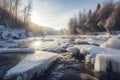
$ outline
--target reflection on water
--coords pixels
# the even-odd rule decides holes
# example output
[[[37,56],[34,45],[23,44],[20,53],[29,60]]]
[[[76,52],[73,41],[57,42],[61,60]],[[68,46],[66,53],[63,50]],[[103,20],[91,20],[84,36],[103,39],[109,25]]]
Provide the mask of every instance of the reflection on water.
[[[34,41],[31,46],[36,49],[38,49],[42,44],[42,42],[40,41]]]

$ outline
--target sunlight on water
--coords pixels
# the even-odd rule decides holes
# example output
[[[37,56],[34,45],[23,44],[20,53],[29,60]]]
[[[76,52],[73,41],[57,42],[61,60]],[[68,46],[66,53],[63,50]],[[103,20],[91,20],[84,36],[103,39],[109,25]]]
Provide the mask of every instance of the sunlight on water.
[[[42,42],[40,41],[35,41],[36,42],[33,42],[32,46],[34,47],[32,48],[38,49],[42,44]]]

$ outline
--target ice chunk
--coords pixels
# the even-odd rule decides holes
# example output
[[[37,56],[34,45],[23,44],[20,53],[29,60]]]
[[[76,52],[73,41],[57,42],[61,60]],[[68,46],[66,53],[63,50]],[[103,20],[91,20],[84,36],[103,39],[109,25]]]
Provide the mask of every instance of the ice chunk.
[[[36,53],[28,55],[20,62],[15,66],[9,70],[7,72],[4,77],[4,79],[11,79],[15,78],[17,80],[17,79],[22,80],[30,80],[35,74],[39,75],[45,71],[50,65],[50,64],[58,58],[60,57],[60,55],[53,53],[47,52],[37,51]]]
[[[40,47],[41,50],[45,51],[58,53],[65,52],[66,51],[66,47],[69,45],[65,43],[59,43],[55,41],[53,42],[43,42]]]
[[[88,55],[86,54],[97,54],[102,52],[103,50],[104,52],[104,49],[97,46],[91,45],[73,45],[80,50],[80,53]]]
[[[120,53],[119,55],[120,50],[117,49],[103,48],[97,46],[89,45],[75,45],[75,48],[76,46],[79,50],[80,48],[80,53],[84,54],[85,56],[85,62],[86,64],[90,64],[94,65],[95,70],[98,71],[107,71],[107,69],[110,69],[109,65],[113,66],[111,68],[111,71],[112,69],[115,73],[117,68],[117,72],[120,71],[118,68],[119,66],[120,68]]]
[[[94,67],[95,71],[102,71],[106,72],[107,68],[109,64],[109,59],[110,57],[105,54],[98,54],[95,59],[95,63]]]
[[[77,57],[79,57],[80,53],[79,49],[75,47],[71,47],[67,48],[67,51],[72,53],[71,54],[71,55]]]
[[[119,54],[120,50],[107,48],[104,48],[104,52],[100,54],[97,54],[96,59],[95,57],[95,62],[94,67],[95,71],[103,71],[104,72],[111,71],[120,73],[120,52]]]
[[[6,53],[34,53],[36,51],[32,48],[2,48],[4,49],[0,49],[0,53],[3,53],[1,54]]]

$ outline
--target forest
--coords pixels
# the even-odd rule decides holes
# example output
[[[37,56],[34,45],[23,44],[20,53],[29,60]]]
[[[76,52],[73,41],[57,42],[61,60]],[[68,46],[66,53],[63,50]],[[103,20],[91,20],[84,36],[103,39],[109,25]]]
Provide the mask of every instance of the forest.
[[[71,18],[69,21],[68,27],[70,35],[71,34],[90,34],[92,32],[102,32],[106,31],[110,33],[114,32],[112,31],[120,30],[120,1],[119,1],[115,3],[111,0],[112,1],[105,1],[104,4],[102,4],[98,3],[96,9],[94,10],[90,10],[87,12],[84,10],[83,12],[79,12],[79,15],[77,15]]]
[[[32,32],[32,35],[36,36],[39,35],[48,34],[47,31],[48,33],[48,29],[46,29],[43,27],[39,25],[32,22],[31,19],[32,8],[33,4],[32,0],[0,0],[0,25],[4,25],[6,28],[14,29],[18,28],[16,29],[24,29],[25,31],[25,35],[28,36],[29,36],[30,33],[30,36]],[[53,33],[49,31],[51,35],[52,33],[53,35]]]

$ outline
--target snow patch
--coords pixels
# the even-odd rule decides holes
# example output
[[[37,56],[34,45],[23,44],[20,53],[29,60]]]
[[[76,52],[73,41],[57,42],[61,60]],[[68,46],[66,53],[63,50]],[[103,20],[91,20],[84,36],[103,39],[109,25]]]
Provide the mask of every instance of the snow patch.
[[[26,38],[26,36],[25,31],[26,33],[25,29],[13,29],[3,26],[5,25],[0,25],[0,37],[2,40],[6,40],[17,39]]]

